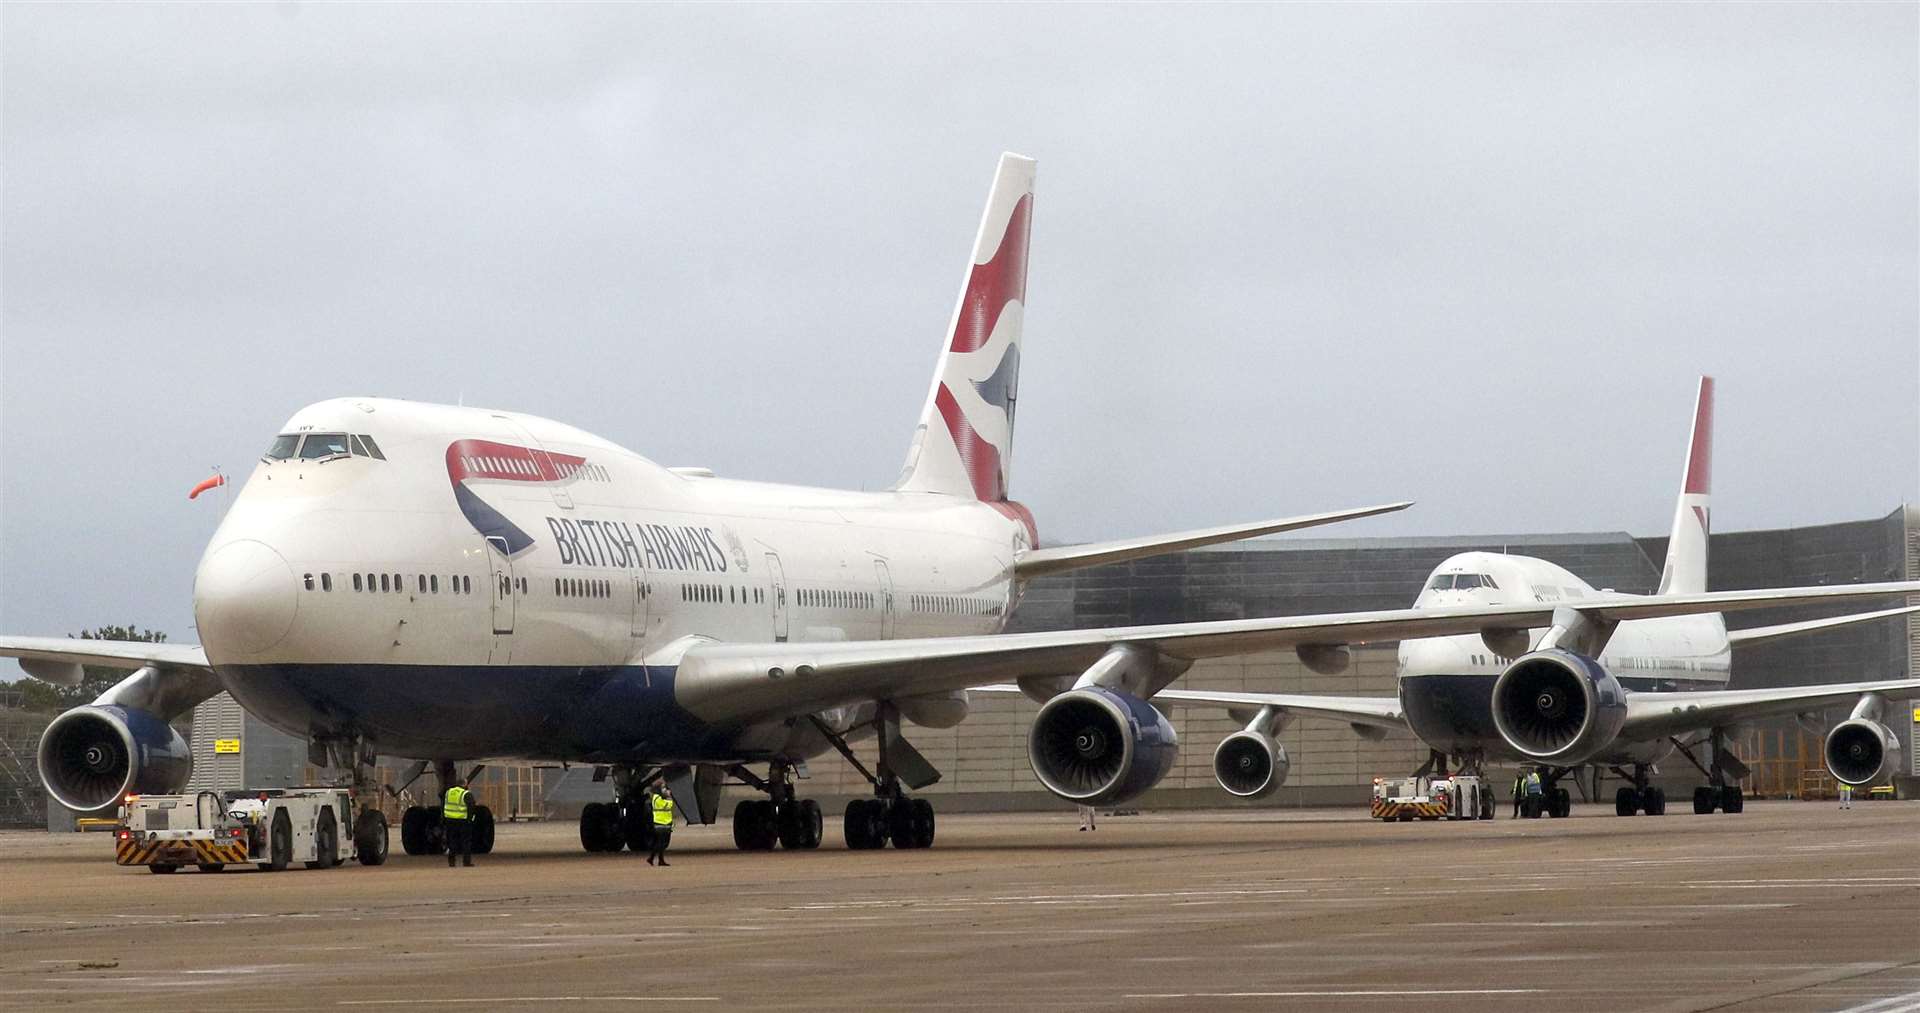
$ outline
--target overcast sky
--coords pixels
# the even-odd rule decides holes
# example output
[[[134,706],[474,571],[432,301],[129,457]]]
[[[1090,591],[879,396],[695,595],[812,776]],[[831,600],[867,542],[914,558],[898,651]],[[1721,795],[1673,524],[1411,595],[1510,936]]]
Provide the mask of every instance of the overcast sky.
[[[1920,496],[1920,9],[1913,5],[840,6],[10,5],[0,13],[0,633],[56,634],[111,621],[155,626],[189,643],[191,573],[223,503],[184,494],[216,464],[240,475],[300,405],[349,393],[505,407],[572,421],[669,465],[705,465],[731,476],[875,489],[897,475],[999,151],[1039,159],[1014,487],[1049,540],[1107,538],[1413,497],[1414,510],[1316,534],[1373,535],[1665,529],[1679,477],[1696,374],[1720,377],[1715,526],[1726,531],[1877,517]]]

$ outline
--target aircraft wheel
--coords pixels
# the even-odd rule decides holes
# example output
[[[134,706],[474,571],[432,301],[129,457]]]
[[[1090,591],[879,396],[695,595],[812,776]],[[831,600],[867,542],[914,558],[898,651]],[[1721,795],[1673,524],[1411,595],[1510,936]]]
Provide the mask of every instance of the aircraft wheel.
[[[868,800],[854,799],[847,804],[843,818],[843,836],[848,850],[866,850],[868,847],[866,805]]]
[[[1645,810],[1646,815],[1664,815],[1666,808],[1666,796],[1663,788],[1654,787],[1648,789]]]
[[[357,819],[354,830],[354,836],[357,861],[364,866],[378,866],[384,864],[388,855],[389,841],[388,825],[384,814],[378,810],[365,809]]]
[[[490,854],[493,849],[495,838],[495,819],[490,807],[480,806],[475,809],[475,821],[472,831],[474,835],[473,850],[475,854]]]
[[[757,836],[753,828],[753,823],[757,813],[753,800],[747,799],[737,803],[733,817],[732,831],[737,850],[752,850],[752,842]]]
[[[621,835],[618,810],[611,804],[594,802],[583,807],[580,822],[580,840],[585,851],[597,853],[618,852],[625,843]]]
[[[1744,795],[1742,789],[1737,785],[1723,785],[1720,802],[1723,811],[1729,814],[1734,814],[1742,812],[1744,807]]]
[[[810,850],[819,848],[823,838],[824,820],[823,813],[818,803],[810,798],[799,802],[800,822],[802,830],[801,847]]]
[[[802,813],[798,804],[790,804],[783,807],[777,807],[774,822],[778,843],[784,850],[798,850],[803,847],[804,833],[802,822]]]
[[[1693,799],[1693,809],[1696,814],[1703,815],[1713,813],[1715,806],[1714,792],[1711,787],[1702,785],[1695,788]]]
[[[928,800],[916,798],[909,803],[911,822],[913,834],[913,847],[918,848],[929,848],[935,839],[936,823],[934,808]]]
[[[1633,788],[1624,786],[1617,789],[1615,803],[1617,816],[1634,816],[1640,805],[1639,793]]]

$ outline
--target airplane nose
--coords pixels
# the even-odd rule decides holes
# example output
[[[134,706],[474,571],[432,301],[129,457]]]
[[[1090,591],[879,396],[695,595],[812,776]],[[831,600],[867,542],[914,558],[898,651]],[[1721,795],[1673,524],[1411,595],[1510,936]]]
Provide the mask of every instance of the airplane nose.
[[[263,542],[248,539],[229,542],[203,558],[195,580],[195,615],[201,640],[213,655],[230,653],[257,654],[278,644],[290,631],[298,605],[296,584],[292,568],[278,552]]]

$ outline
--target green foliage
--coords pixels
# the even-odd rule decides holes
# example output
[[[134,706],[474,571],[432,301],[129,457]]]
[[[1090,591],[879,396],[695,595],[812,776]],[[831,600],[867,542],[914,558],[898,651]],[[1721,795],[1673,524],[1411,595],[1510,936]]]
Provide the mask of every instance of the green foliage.
[[[129,674],[130,670],[90,665],[83,667],[84,674],[80,685],[72,687],[61,686],[31,678],[25,679],[16,687],[22,691],[24,709],[33,711],[57,712],[88,703]],[[126,626],[103,626],[92,630],[68,635],[74,639],[163,643],[167,638],[163,632]]]

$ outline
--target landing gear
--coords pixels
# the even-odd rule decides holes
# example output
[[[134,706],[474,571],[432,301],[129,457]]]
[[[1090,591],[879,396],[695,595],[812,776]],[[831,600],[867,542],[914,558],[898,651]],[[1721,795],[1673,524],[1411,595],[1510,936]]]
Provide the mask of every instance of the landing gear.
[[[1541,779],[1542,792],[1538,797],[1530,796],[1523,799],[1521,809],[1522,818],[1533,819],[1544,816],[1552,818],[1568,818],[1571,814],[1571,793],[1558,785],[1560,779],[1571,772],[1573,768],[1556,768],[1541,768],[1538,772]]]
[[[1744,793],[1737,781],[1749,774],[1749,768],[1731,751],[1726,728],[1712,728],[1705,742],[1710,752],[1709,764],[1702,766],[1689,746],[1676,739],[1671,740],[1681,754],[1708,776],[1709,784],[1695,787],[1693,802],[1694,813],[1702,815],[1711,814],[1717,809],[1728,814],[1738,814],[1744,810]]]
[[[403,851],[410,856],[445,854],[447,844],[441,822],[441,806],[410,806],[402,812],[401,832]],[[495,822],[490,807],[474,804],[471,808],[472,853],[476,855],[491,854],[495,839]],[[444,798],[449,787],[470,782],[484,769],[484,765],[473,768],[463,780],[458,779],[453,761],[442,760],[435,763],[440,788],[438,797]],[[414,778],[410,778],[401,787],[402,791]]]
[[[1648,764],[1634,764],[1631,774],[1619,767],[1611,768],[1615,774],[1633,783],[1617,789],[1615,800],[1616,816],[1631,816],[1641,812],[1651,816],[1665,815],[1666,797],[1663,789],[1649,785],[1649,779],[1655,768]]]
[[[844,738],[816,718],[812,719],[817,729],[874,788],[874,799],[856,799],[848,804],[843,817],[843,830],[849,850],[877,850],[891,842],[897,850],[930,848],[935,838],[937,822],[932,804],[925,799],[908,797],[900,775],[889,758],[891,749],[900,748],[901,754],[925,767],[925,761],[899,737],[898,718],[892,706],[883,701],[874,722],[878,744],[877,771],[869,771],[847,746]],[[927,767],[916,787],[938,780],[939,774]]]
[[[770,763],[769,776],[763,780],[737,765],[731,772],[746,783],[767,793],[769,798],[742,800],[734,811],[733,831],[736,848],[755,852],[771,850],[777,845],[788,851],[817,849],[822,841],[824,829],[823,811],[816,801],[797,797],[794,765],[784,760],[775,760]]]
[[[330,737],[317,737],[309,746],[309,761],[321,766],[347,770],[353,797],[360,806],[358,813],[341,813],[333,824],[335,854],[330,864],[337,865],[343,861],[337,855],[340,834],[350,834],[356,859],[361,865],[376,866],[385,864],[389,851],[389,832],[386,817],[377,804],[380,787],[373,775],[377,757],[359,736],[345,735]]]

